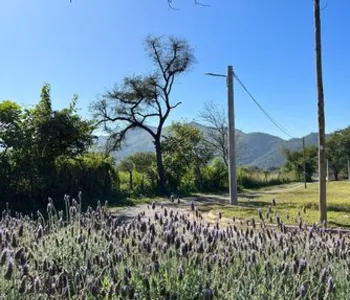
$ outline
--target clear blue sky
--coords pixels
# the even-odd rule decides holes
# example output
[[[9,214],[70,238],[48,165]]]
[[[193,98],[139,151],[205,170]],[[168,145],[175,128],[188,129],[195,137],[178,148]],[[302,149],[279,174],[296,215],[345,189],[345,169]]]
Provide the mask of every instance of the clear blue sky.
[[[227,64],[232,64],[238,75],[269,113],[297,137],[317,130],[317,114],[314,57],[313,7],[312,0],[204,0],[210,7],[196,7],[191,0],[175,0],[178,11],[168,9],[166,0],[73,0],[73,4],[66,0],[0,0],[0,100],[10,99],[24,105],[34,104],[39,100],[41,85],[45,82],[51,83],[53,106],[57,108],[67,106],[73,94],[79,94],[78,104],[83,115],[89,117],[88,105],[107,89],[111,87],[124,76],[134,73],[145,73],[151,66],[143,50],[143,41],[146,35],[175,35],[187,39],[195,49],[197,62],[192,71],[179,79],[173,94],[173,100],[183,102],[172,115],[173,120],[182,118],[190,121],[196,117],[204,102],[212,101],[226,107],[225,79],[204,76],[205,71],[225,73]],[[350,125],[350,95],[349,91],[350,75],[350,41],[349,37],[350,19],[350,0],[325,1],[329,3],[322,12],[323,56],[327,132]],[[236,109],[236,127],[246,132],[262,131],[288,138],[267,120],[236,83],[235,101]]]

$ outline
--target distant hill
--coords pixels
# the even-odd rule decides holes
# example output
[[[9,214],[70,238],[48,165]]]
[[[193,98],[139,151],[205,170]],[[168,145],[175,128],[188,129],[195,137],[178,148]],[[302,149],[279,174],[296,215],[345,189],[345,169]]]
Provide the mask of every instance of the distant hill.
[[[302,139],[295,139],[285,140],[279,137],[260,132],[246,133],[236,129],[236,141],[237,163],[239,165],[250,165],[265,169],[276,167],[281,167],[285,161],[281,151],[284,147],[293,150],[302,150]],[[154,147],[151,136],[144,130],[137,128],[129,132],[126,137],[123,147],[120,151],[111,154],[119,161],[128,156],[137,152],[154,151]],[[305,142],[306,146],[317,145],[318,137],[317,133],[312,133],[305,137]],[[100,136],[95,146],[95,150],[102,151],[107,138],[106,136]],[[204,134],[208,134],[209,128],[201,124],[193,122],[190,124],[200,129]],[[164,134],[166,137],[169,127],[164,127]]]

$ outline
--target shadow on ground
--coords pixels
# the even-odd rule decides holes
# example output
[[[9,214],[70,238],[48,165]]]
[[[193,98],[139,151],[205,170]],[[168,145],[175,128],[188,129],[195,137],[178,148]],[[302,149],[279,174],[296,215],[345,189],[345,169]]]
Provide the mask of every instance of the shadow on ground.
[[[245,207],[251,207],[256,208],[267,207],[271,205],[271,203],[263,201],[243,201],[245,202],[239,201],[238,204],[238,206]]]
[[[117,225],[122,225],[123,223],[127,223],[134,219],[136,217],[134,216],[133,216],[125,214],[117,213],[119,214],[115,214],[115,220]]]
[[[348,225],[340,223],[333,221],[328,221],[328,224],[333,226],[341,228],[345,228],[349,229],[350,227],[350,225]],[[337,229],[334,229],[335,233]],[[332,228],[328,229],[331,230],[332,230]]]

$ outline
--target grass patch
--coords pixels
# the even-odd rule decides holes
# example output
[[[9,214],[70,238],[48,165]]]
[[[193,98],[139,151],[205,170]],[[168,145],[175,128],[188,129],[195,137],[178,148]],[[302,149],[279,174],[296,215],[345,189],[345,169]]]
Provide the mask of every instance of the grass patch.
[[[271,205],[273,214],[270,214],[274,223],[276,222],[275,214],[277,213],[286,224],[296,224],[299,213],[305,223],[312,224],[319,221],[318,200],[318,184],[309,184],[305,191],[304,186],[295,187],[295,184],[291,185],[287,185],[282,189],[278,188],[272,189],[272,188],[257,190],[250,190],[245,192],[243,198],[239,198],[239,202],[238,206],[211,204],[205,205],[203,208],[205,212],[211,211],[212,216],[222,212],[225,217],[230,218],[235,217],[241,219],[250,219],[257,216],[257,210],[260,209],[266,219],[266,213]],[[331,182],[327,184],[327,194],[328,224],[332,227],[350,227],[350,182]],[[276,206],[272,206],[272,199],[275,199]]]

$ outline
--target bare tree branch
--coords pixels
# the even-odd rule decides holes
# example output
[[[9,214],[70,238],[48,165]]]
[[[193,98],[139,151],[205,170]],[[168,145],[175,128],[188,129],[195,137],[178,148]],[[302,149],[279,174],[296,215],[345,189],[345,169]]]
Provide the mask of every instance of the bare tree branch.
[[[91,108],[94,114],[97,126],[103,124],[105,130],[111,133],[110,137],[111,141],[110,144],[112,149],[118,149],[125,138],[127,132],[134,128],[139,128],[144,130],[152,136],[156,150],[157,158],[157,162],[160,184],[164,186],[165,176],[162,161],[161,145],[160,141],[162,134],[163,126],[171,111],[181,104],[181,102],[172,104],[170,96],[175,79],[190,68],[194,62],[193,50],[185,40],[179,39],[173,37],[166,39],[159,37],[154,37],[148,36],[145,43],[146,50],[154,65],[155,71],[151,74],[147,76],[133,76],[124,78],[121,85],[111,90],[107,91],[103,97],[93,104]],[[150,118],[159,119],[155,133],[148,123]]]
[[[175,0],[167,0],[169,8],[173,10],[178,10],[178,8],[176,8],[173,6],[173,2],[174,4]],[[193,0],[194,4],[200,6],[205,7],[209,7],[209,5],[202,2],[200,2],[197,0]]]
[[[175,108],[179,105],[183,103],[182,102],[179,102],[174,105],[169,108],[173,109]]]
[[[228,129],[227,120],[223,110],[219,110],[216,105],[212,102],[204,104],[204,107],[198,116],[208,125],[209,135],[205,138],[207,143],[211,145],[214,149],[217,154],[221,157],[227,167],[228,165],[228,134],[227,127]]]

